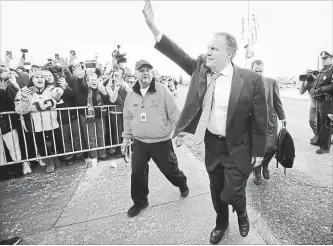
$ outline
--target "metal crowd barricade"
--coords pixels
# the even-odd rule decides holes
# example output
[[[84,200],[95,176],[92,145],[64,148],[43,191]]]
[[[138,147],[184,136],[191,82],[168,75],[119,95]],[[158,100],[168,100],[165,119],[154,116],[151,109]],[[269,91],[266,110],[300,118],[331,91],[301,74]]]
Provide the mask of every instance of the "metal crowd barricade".
[[[35,152],[33,157],[29,159],[28,149],[28,145],[26,137],[24,125],[25,125],[24,115],[22,116],[13,111],[7,112],[0,112],[0,117],[8,117],[10,132],[3,135],[0,127],[0,166],[33,161],[36,161],[52,157],[58,157],[93,151],[118,147],[122,145],[121,139],[119,138],[120,128],[117,115],[123,115],[122,110],[116,110],[121,107],[114,105],[105,105],[101,106],[94,106],[94,109],[99,109],[101,114],[101,127],[103,143],[101,147],[98,144],[98,135],[96,121],[82,124],[80,116],[84,110],[85,120],[87,115],[87,106],[79,107],[75,107],[59,108],[51,110],[38,112],[29,112],[33,142]],[[47,144],[46,137],[43,122],[43,118],[42,113],[48,112],[50,115],[51,125],[53,126],[51,111],[57,111],[57,119],[59,126],[58,128],[50,130],[52,133],[52,145],[53,143],[52,154]],[[40,114],[42,133],[44,144],[45,156],[40,156],[38,149],[34,121],[31,114]],[[67,151],[64,135],[64,127],[62,111],[67,111],[69,129],[70,139],[71,151]],[[19,130],[13,127],[13,123],[10,115],[18,115],[20,119],[19,127],[23,137],[20,142],[17,136]],[[91,136],[88,128],[93,126],[96,147],[91,148],[90,143]],[[125,157],[126,163],[130,160],[132,153],[131,144],[126,151]],[[62,153],[60,153],[59,143],[56,142],[56,133],[61,134]],[[7,134],[11,135],[11,141],[10,146],[4,141],[4,136],[8,137]],[[7,161],[5,150],[5,145],[10,154],[12,161]],[[77,125],[74,125],[70,117],[76,115]],[[78,136],[73,135],[73,127],[77,127]],[[79,146],[75,145],[73,140],[78,137],[79,141]],[[116,138],[117,142],[113,144],[113,134],[116,134]],[[111,127],[114,123],[116,131],[112,133]],[[82,138],[84,137],[83,131],[86,131],[87,140]],[[106,137],[109,137],[110,144],[106,144]],[[23,158],[21,152],[25,151],[26,159]],[[113,114],[115,117],[115,121],[110,120]],[[106,127],[109,127],[108,131],[106,131]],[[107,114],[103,117],[103,108],[104,110],[104,115]],[[84,146],[86,142],[88,146]],[[15,152],[13,155],[13,147]],[[108,136],[105,135],[108,132]]]

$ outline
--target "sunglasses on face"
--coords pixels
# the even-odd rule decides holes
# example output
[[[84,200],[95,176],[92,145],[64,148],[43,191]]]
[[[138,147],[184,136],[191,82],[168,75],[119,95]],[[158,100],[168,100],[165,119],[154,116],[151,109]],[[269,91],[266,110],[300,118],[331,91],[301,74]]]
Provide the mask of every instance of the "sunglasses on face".
[[[324,56],[326,57],[321,57],[321,61],[322,59],[323,61],[327,59],[327,58],[331,58],[328,56]]]
[[[261,73],[263,71],[261,70],[253,70],[257,73]]]

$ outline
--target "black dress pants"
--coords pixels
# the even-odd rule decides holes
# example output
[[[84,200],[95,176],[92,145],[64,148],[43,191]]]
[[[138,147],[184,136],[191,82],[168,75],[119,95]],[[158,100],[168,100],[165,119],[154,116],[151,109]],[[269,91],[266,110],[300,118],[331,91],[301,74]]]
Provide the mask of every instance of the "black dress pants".
[[[186,177],[180,169],[179,171],[177,158],[174,152],[171,139],[165,141],[154,143],[145,143],[136,139],[134,139],[132,147],[133,154],[132,155],[132,163],[131,186],[131,196],[133,201],[135,205],[145,204],[148,200],[147,196],[149,192],[148,185],[148,181],[149,167],[148,162],[150,161],[151,157],[160,170],[164,175],[174,186],[178,187],[182,187],[186,185],[187,178]]]
[[[261,166],[268,166],[270,162],[273,158],[275,155],[276,151],[274,150],[269,150],[265,151],[265,153],[263,159],[261,163]]]
[[[219,226],[227,221],[228,221],[229,215],[228,205],[232,205],[235,210],[240,212],[246,210],[246,194],[245,190],[248,178],[248,176],[244,176],[241,171],[237,167],[235,162],[241,159],[234,156],[229,156],[227,149],[225,138],[218,138],[207,130],[205,137],[205,163],[208,174],[209,175],[211,195],[214,208],[217,214],[216,222],[216,226]],[[250,156],[244,156],[244,161],[250,160]]]
[[[328,101],[324,100],[322,101],[317,101],[317,109],[318,107],[317,114],[317,122],[319,137],[319,142],[320,148],[326,150],[330,150],[331,144],[332,131],[333,129],[331,128],[326,127],[326,119],[328,114],[333,114],[333,101]]]

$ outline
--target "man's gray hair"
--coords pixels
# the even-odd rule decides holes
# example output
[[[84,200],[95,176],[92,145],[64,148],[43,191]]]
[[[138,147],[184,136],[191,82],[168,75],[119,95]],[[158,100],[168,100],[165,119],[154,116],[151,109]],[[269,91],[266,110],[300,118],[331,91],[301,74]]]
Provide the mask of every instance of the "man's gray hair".
[[[221,35],[225,37],[227,44],[227,50],[232,52],[231,62],[233,60],[236,55],[238,48],[238,46],[236,38],[232,35],[226,32],[218,32],[214,34],[217,35]]]

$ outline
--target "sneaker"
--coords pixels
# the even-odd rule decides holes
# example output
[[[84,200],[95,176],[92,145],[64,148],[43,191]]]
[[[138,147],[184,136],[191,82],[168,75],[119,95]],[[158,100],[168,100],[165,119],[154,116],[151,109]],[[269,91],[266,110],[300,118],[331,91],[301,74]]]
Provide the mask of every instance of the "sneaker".
[[[91,164],[92,168],[95,168],[97,165],[97,158],[93,158],[92,160],[91,158]]]
[[[142,205],[134,205],[129,209],[127,213],[129,217],[134,217],[138,215],[143,209],[149,206],[149,203],[148,202]]]
[[[42,160],[38,160],[39,165],[42,166],[46,166],[46,163]]]
[[[2,240],[0,241],[0,245],[16,245],[21,241],[20,237],[12,237],[14,238],[10,238],[6,240]]]
[[[116,152],[115,148],[111,148],[109,149],[108,150],[108,151],[111,155],[115,153]]]
[[[113,160],[111,160],[111,167],[113,168],[117,168],[117,162]]]
[[[86,168],[90,168],[91,166],[92,160],[90,158],[86,158],[88,159],[85,159],[85,164]]]
[[[54,158],[53,160],[56,167],[60,167],[61,164],[59,159],[58,158]]]
[[[22,170],[24,175],[32,173],[31,167],[29,162],[24,162],[22,165],[22,169],[24,170]]]
[[[84,154],[83,153],[80,153],[76,154],[76,159],[79,160],[83,160],[84,158]]]
[[[52,159],[51,158],[47,160],[45,160],[47,163],[45,173],[51,173],[55,172],[55,166]]]
[[[107,155],[105,154],[106,155],[101,155],[99,156],[99,160],[106,160],[107,159]]]

